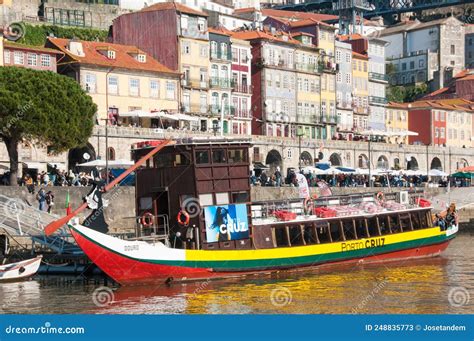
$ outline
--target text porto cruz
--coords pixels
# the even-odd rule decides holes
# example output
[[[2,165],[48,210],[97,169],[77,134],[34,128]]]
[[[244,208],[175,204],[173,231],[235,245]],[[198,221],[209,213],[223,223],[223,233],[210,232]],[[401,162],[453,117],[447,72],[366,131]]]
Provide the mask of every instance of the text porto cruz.
[[[364,240],[349,242],[347,242],[341,243],[341,251],[350,251],[362,249],[366,248],[370,248],[381,247],[385,245],[385,237],[381,237],[379,238],[375,238]]]

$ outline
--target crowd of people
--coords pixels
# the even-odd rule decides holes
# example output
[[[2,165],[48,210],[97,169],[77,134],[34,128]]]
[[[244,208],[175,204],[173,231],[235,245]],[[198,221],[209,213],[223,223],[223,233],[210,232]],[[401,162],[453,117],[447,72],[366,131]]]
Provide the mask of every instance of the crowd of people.
[[[395,175],[387,174],[385,175],[373,175],[371,179],[372,186],[379,187],[419,187],[427,185],[435,185],[438,187],[447,187],[448,183],[452,187],[463,187],[471,185],[464,180],[447,177],[433,177],[429,180],[428,176],[416,175]],[[301,173],[305,175],[309,186],[316,187],[318,182],[322,180],[332,187],[369,187],[369,176],[360,174],[346,173],[330,175],[318,175],[311,173]],[[278,166],[275,172],[267,174],[266,170],[262,170],[257,176],[255,170],[251,170],[250,179],[251,185],[258,186],[276,187],[285,186],[293,186],[293,178],[296,170],[290,170],[284,179]]]

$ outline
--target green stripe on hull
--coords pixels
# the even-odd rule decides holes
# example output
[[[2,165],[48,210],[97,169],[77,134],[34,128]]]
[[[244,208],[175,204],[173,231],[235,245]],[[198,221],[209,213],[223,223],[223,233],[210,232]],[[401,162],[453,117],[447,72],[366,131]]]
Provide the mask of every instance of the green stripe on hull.
[[[314,265],[324,263],[368,257],[392,252],[405,250],[442,243],[454,238],[454,235],[449,237],[442,235],[397,243],[376,247],[353,250],[297,257],[248,260],[203,261],[177,261],[157,260],[139,259],[133,258],[115,251],[102,245],[76,230],[74,230],[85,238],[102,248],[126,258],[146,263],[194,268],[214,269],[216,271],[243,271],[260,270],[280,268],[288,268]],[[357,240],[352,241],[357,242]]]

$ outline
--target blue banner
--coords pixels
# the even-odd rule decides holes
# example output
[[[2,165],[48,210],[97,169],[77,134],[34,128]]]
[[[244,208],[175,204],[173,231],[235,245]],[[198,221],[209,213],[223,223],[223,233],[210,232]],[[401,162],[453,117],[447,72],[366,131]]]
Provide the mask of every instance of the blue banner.
[[[249,238],[249,226],[247,212],[247,208],[245,204],[238,204],[236,205],[222,205],[205,207],[204,212],[206,227],[206,240],[208,243],[243,239]]]
[[[0,340],[50,340],[54,339],[95,340],[188,340],[192,341],[231,340],[352,340],[428,340],[433,341],[474,340],[474,319],[467,315],[309,315],[187,315],[183,316],[171,315],[44,315],[1,315],[0,320]],[[239,326],[238,331],[232,326]]]

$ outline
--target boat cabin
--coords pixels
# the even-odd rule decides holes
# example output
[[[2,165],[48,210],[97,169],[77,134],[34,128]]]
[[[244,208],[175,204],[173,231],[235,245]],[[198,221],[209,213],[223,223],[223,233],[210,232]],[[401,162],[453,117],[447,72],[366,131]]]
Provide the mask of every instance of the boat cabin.
[[[150,238],[166,239],[173,247],[196,249],[234,249],[240,247],[250,248],[250,235],[251,223],[250,214],[249,151],[250,139],[235,139],[215,137],[181,139],[172,145],[166,147],[146,163],[145,167],[138,170],[136,176],[136,215],[140,218],[137,236],[143,239]],[[135,162],[157,145],[152,141],[138,144],[132,152]],[[225,223],[233,228],[228,231],[220,227]]]

